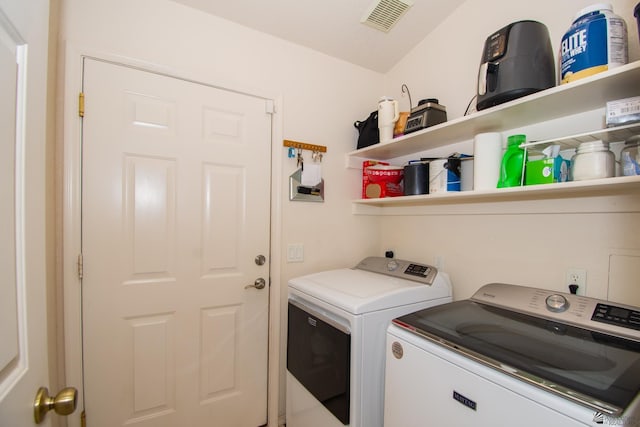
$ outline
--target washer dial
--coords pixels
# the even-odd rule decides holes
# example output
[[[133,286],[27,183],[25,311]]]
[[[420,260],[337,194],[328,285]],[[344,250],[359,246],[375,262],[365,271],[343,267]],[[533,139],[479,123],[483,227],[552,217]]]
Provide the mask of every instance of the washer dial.
[[[554,312],[562,312],[567,310],[569,306],[569,303],[565,297],[561,295],[557,294],[551,294],[546,299],[546,305],[548,310]]]

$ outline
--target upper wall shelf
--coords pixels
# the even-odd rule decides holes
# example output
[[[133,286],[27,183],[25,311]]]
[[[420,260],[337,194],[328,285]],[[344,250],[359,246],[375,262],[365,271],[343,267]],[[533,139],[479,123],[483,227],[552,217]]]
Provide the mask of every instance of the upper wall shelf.
[[[567,116],[594,110],[605,106],[606,102],[634,96],[640,96],[640,60],[629,64],[564,85],[558,86],[485,110],[462,117],[397,138],[385,143],[381,143],[348,153],[346,156],[379,160],[387,160],[471,139],[478,133],[489,132],[499,132]]]

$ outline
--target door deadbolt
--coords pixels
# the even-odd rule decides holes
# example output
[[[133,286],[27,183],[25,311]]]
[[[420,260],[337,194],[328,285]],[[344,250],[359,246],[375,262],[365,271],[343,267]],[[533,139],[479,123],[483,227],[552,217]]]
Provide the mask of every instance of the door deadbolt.
[[[266,261],[266,257],[263,255],[257,255],[254,260],[256,265],[260,266],[264,265]]]
[[[53,397],[49,396],[48,389],[45,387],[40,387],[36,395],[34,403],[34,419],[36,424],[39,424],[44,421],[47,412],[53,409],[58,415],[69,415],[75,411],[77,404],[77,397],[78,393],[76,389],[72,387],[68,387],[63,389]]]
[[[266,282],[264,278],[259,278],[255,280],[254,284],[249,285],[245,286],[245,289],[251,288],[262,289],[266,286]]]

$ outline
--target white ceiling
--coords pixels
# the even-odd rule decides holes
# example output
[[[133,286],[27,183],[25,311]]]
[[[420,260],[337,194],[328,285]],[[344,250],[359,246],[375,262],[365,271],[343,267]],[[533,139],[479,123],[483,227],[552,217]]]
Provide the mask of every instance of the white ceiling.
[[[359,22],[370,9],[374,0],[174,0],[174,1],[237,23],[242,25],[316,50],[378,72],[386,73],[447,16],[465,0],[413,0],[413,4],[406,13],[388,33],[376,30]]]

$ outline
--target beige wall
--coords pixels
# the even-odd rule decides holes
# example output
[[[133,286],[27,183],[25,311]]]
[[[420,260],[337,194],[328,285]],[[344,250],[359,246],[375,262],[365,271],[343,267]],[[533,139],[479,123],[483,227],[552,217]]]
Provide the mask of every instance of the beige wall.
[[[498,203],[493,205],[455,205],[445,209],[424,209],[417,215],[383,217],[381,229],[381,249],[394,248],[398,256],[432,262],[440,258],[453,280],[455,299],[466,298],[484,283],[498,281],[521,284],[566,291],[565,275],[568,268],[583,268],[587,270],[587,295],[601,298],[620,294],[620,286],[629,287],[633,282],[635,303],[640,305],[640,288],[634,279],[609,281],[610,258],[622,253],[640,255],[640,244],[634,231],[640,228],[639,193],[635,192],[620,197]],[[387,93],[399,99],[406,109],[409,101],[402,97],[400,89],[403,82],[409,86],[415,104],[420,98],[437,97],[447,108],[449,119],[460,117],[474,94],[480,55],[485,38],[497,29],[517,20],[532,19],[545,23],[549,29],[553,47],[556,52],[563,35],[580,9],[595,2],[588,0],[518,2],[503,0],[466,1],[429,36],[385,76]],[[596,111],[584,117],[574,117],[527,128],[523,131],[534,139],[567,135],[601,127],[603,111]],[[628,25],[630,61],[639,60],[638,30],[633,13],[636,0],[611,1],[616,13],[624,17]],[[610,209],[620,213],[592,213]],[[471,150],[470,140],[460,146]],[[437,154],[449,154],[445,148]]]
[[[281,137],[329,147],[322,164],[326,185],[326,203],[292,203],[287,200],[287,178],[295,169],[295,161],[286,158],[286,151],[274,140],[275,150],[280,152],[282,162],[276,165],[282,192],[276,226],[280,242],[282,303],[286,301],[286,281],[291,277],[319,270],[353,265],[360,259],[392,247],[400,257],[429,262],[439,255],[453,278],[456,298],[467,296],[478,285],[492,280],[561,287],[566,266],[587,268],[590,293],[601,297],[604,289],[598,282],[605,278],[608,248],[640,248],[627,230],[640,225],[637,212],[621,214],[496,214],[504,205],[495,205],[491,214],[423,214],[398,217],[352,216],[350,199],[359,197],[359,170],[345,168],[345,154],[355,148],[354,120],[364,118],[374,109],[379,95],[392,95],[400,99],[400,85],[407,82],[415,99],[436,96],[447,106],[451,118],[461,115],[473,93],[481,46],[488,33],[515,19],[534,18],[548,23],[556,44],[578,9],[590,1],[559,1],[516,2],[504,0],[467,1],[386,76],[375,73],[165,0],[62,0],[60,37],[63,49],[135,60],[186,78],[279,99],[277,119]],[[286,263],[286,245],[304,244],[304,263]],[[627,13],[632,43],[632,59],[638,59],[636,26]],[[632,1],[613,1],[616,10],[631,9]],[[284,389],[280,392],[280,413],[284,413]],[[284,374],[284,351],[279,362]],[[586,230],[598,230],[587,238]]]
[[[454,290],[454,299],[469,298],[481,285],[492,282],[511,283],[568,292],[565,274],[569,268],[587,269],[587,295],[607,299],[609,293],[616,294],[621,292],[616,283],[609,284],[609,258],[625,254],[636,255],[636,265],[640,260],[640,248],[635,231],[640,225],[639,204],[640,192],[636,191],[627,197],[636,199],[635,213],[551,213],[557,204],[566,205],[573,200],[560,202],[556,200],[522,203],[518,212],[501,212],[505,203],[495,203],[481,209],[481,213],[457,213],[452,209],[445,213],[384,218],[382,237],[384,248],[394,248],[398,256],[428,262],[441,262],[444,270],[450,274]],[[630,282],[636,289],[632,293],[636,302],[625,300],[618,302],[639,304],[640,292],[636,277]],[[586,202],[589,206],[615,204],[618,198]],[[546,208],[540,213],[527,213],[527,204]]]

